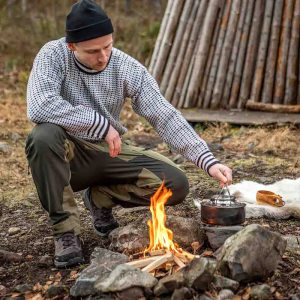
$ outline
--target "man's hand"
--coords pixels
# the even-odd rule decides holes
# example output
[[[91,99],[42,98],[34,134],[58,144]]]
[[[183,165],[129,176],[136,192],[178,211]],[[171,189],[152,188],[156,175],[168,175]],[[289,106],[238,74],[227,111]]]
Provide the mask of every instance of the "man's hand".
[[[232,170],[226,166],[221,164],[216,164],[209,168],[209,173],[211,176],[220,180],[220,187],[223,187],[225,184],[230,185],[232,182]]]
[[[121,151],[121,149],[122,143],[118,132],[110,125],[108,132],[105,139],[109,146],[110,156],[112,157],[116,157]]]

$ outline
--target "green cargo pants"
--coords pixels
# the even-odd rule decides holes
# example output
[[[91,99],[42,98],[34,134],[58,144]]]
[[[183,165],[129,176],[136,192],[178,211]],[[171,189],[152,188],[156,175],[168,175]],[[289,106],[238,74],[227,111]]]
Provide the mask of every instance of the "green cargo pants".
[[[80,234],[80,226],[78,209],[72,193],[92,187],[92,198],[96,206],[110,208],[118,204],[124,207],[150,206],[150,198],[162,183],[163,178],[165,178],[165,186],[173,192],[166,205],[175,205],[182,202],[188,193],[189,187],[185,174],[171,161],[165,157],[153,151],[130,145],[130,142],[122,141],[122,152],[115,158],[110,157],[108,145],[105,141],[91,143],[68,135],[63,128],[51,123],[44,123],[36,126],[28,136],[26,143],[26,153],[34,182],[36,186],[39,198],[43,207],[49,214],[49,223],[53,228],[54,234],[60,234],[71,230],[76,234]]]

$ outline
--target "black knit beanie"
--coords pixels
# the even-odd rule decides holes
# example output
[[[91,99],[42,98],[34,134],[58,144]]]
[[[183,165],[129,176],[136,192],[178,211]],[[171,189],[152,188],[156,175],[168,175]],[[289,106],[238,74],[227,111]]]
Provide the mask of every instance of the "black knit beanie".
[[[66,43],[74,43],[89,40],[103,36],[113,33],[113,27],[110,19],[105,13],[102,9],[101,6],[95,3],[91,0],[81,0],[73,5],[71,12],[67,15],[66,24]]]

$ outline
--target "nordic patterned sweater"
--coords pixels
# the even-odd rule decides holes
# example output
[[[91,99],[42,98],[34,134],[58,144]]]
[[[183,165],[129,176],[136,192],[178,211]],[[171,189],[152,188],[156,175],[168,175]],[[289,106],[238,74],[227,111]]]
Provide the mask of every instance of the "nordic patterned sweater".
[[[36,56],[30,76],[27,91],[27,107],[28,119],[37,124],[47,122],[57,124],[63,128],[70,134],[91,142],[95,142],[105,138],[110,124],[119,132],[120,136],[126,133],[127,129],[120,123],[120,116],[121,110],[127,97],[132,99],[132,106],[135,112],[146,119],[154,128],[166,143],[207,172],[212,165],[218,163],[208,148],[206,142],[200,138],[183,117],[161,94],[156,81],[138,61],[114,47],[107,66],[103,71],[96,71],[87,67],[77,60],[73,52],[69,50],[64,37],[46,44]]]

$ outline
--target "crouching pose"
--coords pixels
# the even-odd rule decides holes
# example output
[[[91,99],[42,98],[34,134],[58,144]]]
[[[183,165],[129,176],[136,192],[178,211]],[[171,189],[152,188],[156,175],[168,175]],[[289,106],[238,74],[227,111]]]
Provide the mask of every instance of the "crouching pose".
[[[82,246],[79,238],[80,226],[77,206],[72,193],[85,190],[84,203],[91,213],[95,231],[102,237],[119,226],[112,214],[112,207],[119,204],[125,207],[146,206],[150,205],[150,198],[165,178],[165,186],[174,192],[166,205],[175,205],[183,201],[189,190],[189,185],[185,174],[171,161],[165,157],[152,151],[138,147],[133,147],[127,140],[121,140],[121,136],[126,133],[126,129],[120,122],[120,114],[126,97],[131,98],[133,109],[153,126],[163,140],[210,175],[220,180],[221,184],[230,184],[232,179],[231,170],[217,161],[208,148],[206,143],[196,134],[179,112],[162,96],[154,79],[140,63],[121,51],[113,47],[113,27],[111,21],[99,5],[90,0],[83,0],[73,5],[66,21],[66,37],[47,43],[40,51],[35,59],[29,81],[27,94],[28,118],[37,124],[27,138],[26,153],[41,204],[49,214],[49,223],[53,229],[55,248],[54,264],[58,267],[67,267],[83,262]]]

